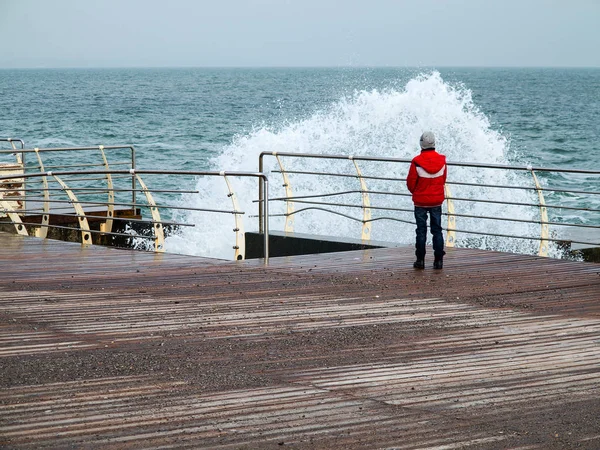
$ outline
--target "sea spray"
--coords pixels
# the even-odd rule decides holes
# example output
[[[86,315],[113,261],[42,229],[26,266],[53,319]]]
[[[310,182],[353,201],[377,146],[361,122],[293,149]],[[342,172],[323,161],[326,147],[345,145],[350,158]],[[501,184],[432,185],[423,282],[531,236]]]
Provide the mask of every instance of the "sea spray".
[[[502,134],[492,129],[489,121],[473,102],[470,90],[463,86],[447,84],[437,71],[411,79],[403,89],[359,91],[302,120],[260,127],[246,135],[238,136],[211,161],[212,170],[243,171],[257,172],[259,155],[262,151],[385,157],[409,160],[420,151],[418,144],[420,134],[426,129],[435,132],[439,151],[445,154],[449,162],[474,162],[484,164],[508,164],[509,142]],[[312,199],[333,204],[323,207],[340,214],[329,213],[312,204],[295,202],[295,210],[310,208],[295,214],[295,231],[299,232],[360,239],[362,209],[343,205],[361,205],[361,193],[339,194],[343,192],[361,190],[356,177],[345,176],[289,174],[293,196],[333,195]],[[519,205],[535,203],[534,190],[505,190],[497,188],[483,188],[482,184],[532,187],[532,180],[527,174],[494,169],[449,166],[448,181],[472,184],[450,186],[453,198],[475,198],[489,203],[454,200],[456,213],[470,216],[538,220],[538,211],[535,207]],[[414,243],[412,205],[403,181],[408,171],[408,163],[358,163],[363,175],[397,180],[366,179],[368,190],[380,192],[370,195],[373,216],[371,239],[410,245]],[[172,252],[232,259],[235,240],[233,215],[188,211],[177,214],[176,220],[194,224],[193,228],[186,227],[166,240],[166,250]],[[537,236],[540,227],[528,223],[458,217],[456,245],[535,254],[540,243],[534,240],[510,239],[491,235]],[[180,204],[196,208],[232,210],[231,198],[224,182],[213,177],[201,177],[195,187],[201,194],[186,194],[180,200]],[[286,170],[350,175],[357,174],[351,160],[281,158]],[[256,179],[232,178],[231,182],[244,215],[245,230],[256,230],[258,226],[257,211],[258,184]],[[283,182],[275,158],[265,157],[265,170],[269,176],[272,198],[285,197]],[[282,231],[284,224],[285,202],[272,202],[270,227]],[[517,205],[494,203],[509,200]],[[393,211],[374,207],[401,209]]]

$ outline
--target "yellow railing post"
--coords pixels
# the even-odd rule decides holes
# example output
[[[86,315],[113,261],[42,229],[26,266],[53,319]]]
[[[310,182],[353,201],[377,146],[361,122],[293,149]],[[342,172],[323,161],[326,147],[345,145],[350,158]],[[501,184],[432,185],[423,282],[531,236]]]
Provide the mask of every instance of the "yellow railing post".
[[[107,218],[105,222],[100,225],[100,231],[109,233],[112,231],[114,212],[114,190],[112,178],[111,174],[107,172],[109,171],[110,170],[106,155],[104,151],[104,146],[100,144],[99,149],[103,159],[103,163],[106,171],[107,171],[105,176],[107,181],[108,196],[106,216]]]
[[[10,203],[0,198],[0,205],[3,209],[5,214],[10,218],[16,229],[17,233],[21,235],[28,236],[28,232],[22,222],[20,217],[11,206]]]
[[[349,158],[353,163],[355,167],[360,184],[361,188],[361,192],[363,215],[361,235],[361,240],[366,241],[370,241],[371,233],[371,217],[370,199],[368,193],[368,188],[356,161],[353,156],[349,156]]]
[[[35,237],[46,238],[47,236],[49,223],[50,203],[50,193],[47,178],[44,174],[42,177],[43,193],[44,198],[43,207],[43,212],[41,220],[40,227],[35,229]],[[41,156],[39,152],[39,148],[35,148],[34,150],[36,154],[40,168],[40,172],[45,172],[44,165]]]
[[[539,256],[548,257],[548,246],[549,231],[547,210],[544,197],[542,191],[541,186],[536,175],[531,167],[530,170],[533,178],[538,196],[540,208],[541,227],[540,234],[540,244],[538,254]]]
[[[79,227],[81,231],[82,241],[82,246],[87,246],[92,245],[92,241],[91,237],[90,228],[84,211],[79,201],[76,196],[72,191],[59,177],[52,174],[52,172],[47,172],[48,176],[53,176],[56,181],[60,184],[63,190],[68,196],[75,211],[78,217]]]
[[[236,234],[236,243],[234,247],[235,252],[234,257],[235,260],[245,260],[245,235],[243,223],[237,198],[228,178],[223,171],[221,173],[226,183],[229,192],[228,196],[231,200],[233,205],[234,211],[235,228],[233,230]]]
[[[142,191],[145,195],[150,209],[153,220],[153,230],[155,234],[155,252],[164,252],[164,227],[163,227],[159,211],[153,198],[145,183],[138,174],[136,174],[134,169],[130,169],[130,173],[135,176],[141,187]]]
[[[285,233],[292,233],[294,230],[294,202],[290,200],[286,200],[286,210],[284,230]],[[288,199],[293,197],[291,185],[288,175],[285,170],[282,161],[275,151],[273,154],[278,162],[284,182],[283,187],[284,187],[286,196]]]

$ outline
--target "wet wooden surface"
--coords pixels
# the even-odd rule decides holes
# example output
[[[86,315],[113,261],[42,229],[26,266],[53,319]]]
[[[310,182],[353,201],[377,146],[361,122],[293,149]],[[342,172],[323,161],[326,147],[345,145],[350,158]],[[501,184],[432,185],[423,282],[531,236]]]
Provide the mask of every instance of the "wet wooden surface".
[[[259,261],[230,262],[177,255],[159,255],[30,238],[0,233],[0,447],[5,448],[385,448],[466,448],[497,449],[600,448],[600,265],[467,249],[449,249],[443,271],[412,269],[413,251],[409,248],[384,249],[272,259],[267,268]]]

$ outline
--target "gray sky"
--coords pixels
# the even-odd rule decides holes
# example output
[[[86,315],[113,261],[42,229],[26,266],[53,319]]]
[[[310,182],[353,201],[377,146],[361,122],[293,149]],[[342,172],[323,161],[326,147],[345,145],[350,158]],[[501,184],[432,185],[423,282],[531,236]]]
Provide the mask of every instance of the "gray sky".
[[[99,67],[298,66],[552,66],[600,67],[600,0],[0,0],[0,68],[41,67]]]

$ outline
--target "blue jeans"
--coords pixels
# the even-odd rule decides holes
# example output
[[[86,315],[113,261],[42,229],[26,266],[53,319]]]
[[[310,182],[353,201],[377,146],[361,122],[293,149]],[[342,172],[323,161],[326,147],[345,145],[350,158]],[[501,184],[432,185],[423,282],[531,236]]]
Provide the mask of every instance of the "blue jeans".
[[[442,258],[445,253],[444,250],[444,238],[443,238],[441,222],[442,210],[441,206],[427,208],[415,206],[414,211],[417,226],[416,231],[416,239],[415,252],[417,259],[424,259],[426,252],[427,226],[427,214],[429,214],[431,221],[431,233],[433,237],[432,242],[433,243],[434,257],[438,259]]]

